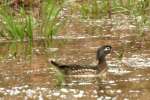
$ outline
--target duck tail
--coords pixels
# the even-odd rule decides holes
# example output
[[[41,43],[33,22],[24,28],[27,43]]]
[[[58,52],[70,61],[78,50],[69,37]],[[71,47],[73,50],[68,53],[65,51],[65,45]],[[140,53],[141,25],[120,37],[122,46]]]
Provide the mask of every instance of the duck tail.
[[[58,63],[54,61],[51,61],[51,65],[52,64],[57,67],[58,67],[62,66]]]

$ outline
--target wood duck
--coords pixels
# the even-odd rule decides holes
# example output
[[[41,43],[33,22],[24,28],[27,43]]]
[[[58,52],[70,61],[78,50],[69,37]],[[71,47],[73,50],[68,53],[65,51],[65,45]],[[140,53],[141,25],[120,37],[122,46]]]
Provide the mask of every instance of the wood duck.
[[[81,75],[94,74],[100,74],[102,72],[106,72],[108,68],[106,62],[106,55],[110,53],[112,48],[110,45],[103,45],[103,46],[97,49],[96,56],[97,61],[98,59],[98,64],[96,65],[91,66],[93,65],[86,65],[70,64],[61,64],[57,62],[53,61],[50,62],[55,66],[62,72],[67,75],[77,75],[81,74],[79,75],[83,74]]]

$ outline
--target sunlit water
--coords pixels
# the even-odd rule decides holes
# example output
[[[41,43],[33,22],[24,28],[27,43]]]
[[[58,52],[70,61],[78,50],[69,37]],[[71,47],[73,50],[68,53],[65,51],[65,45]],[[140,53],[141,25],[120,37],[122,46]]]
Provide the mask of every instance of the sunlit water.
[[[41,100],[49,99],[50,100],[134,100],[149,100],[150,96],[150,63],[150,48],[148,47],[149,41],[144,42],[143,48],[139,48],[136,41],[132,43],[132,39],[127,39],[128,42],[124,44],[124,42],[117,42],[119,41],[123,41],[125,40],[120,40],[115,37],[107,36],[101,37],[97,35],[89,36],[87,37],[83,35],[82,37],[69,37],[58,36],[53,40],[52,47],[48,48],[44,48],[41,42],[35,44],[33,51],[32,58],[25,54],[24,54],[26,50],[18,49],[17,55],[15,57],[9,48],[8,44],[1,45],[1,52],[0,77],[0,98],[8,100],[8,99],[15,100],[25,99],[26,100],[30,99]],[[111,44],[115,52],[120,52],[120,48],[124,47],[124,55],[120,61],[118,57],[115,53],[113,53],[107,57],[107,61],[109,68],[107,77],[103,79],[94,77],[82,78],[65,78],[64,82],[58,84],[58,78],[56,74],[58,70],[48,62],[52,59],[59,61],[63,63],[93,64],[96,64],[95,55],[96,49],[103,44]]]
[[[145,36],[141,38],[135,33],[129,31],[128,29],[135,27],[127,24],[123,25],[122,24],[117,26],[118,23],[112,23],[115,27],[104,27],[105,28],[99,27],[107,23],[100,21],[95,22],[89,21],[83,21],[82,24],[75,20],[73,23],[69,25],[63,33],[53,37],[54,38],[49,48],[45,48],[44,45],[45,43],[41,40],[33,44],[32,57],[27,48],[27,44],[23,44],[17,45],[6,43],[1,43],[0,46],[0,100],[150,100],[150,39],[149,41],[150,36],[146,34]],[[61,77],[56,74],[58,74],[58,70],[48,62],[51,60],[61,61],[59,62],[64,63],[91,64],[89,65],[97,64],[96,57],[95,58],[96,49],[105,44],[112,45],[114,52],[107,57],[107,61],[109,69],[107,77],[103,78],[91,77],[73,78],[69,77],[65,77],[64,82],[59,82]],[[120,54],[123,54],[123,57],[119,57]],[[121,23],[125,24],[126,20]],[[121,17],[119,21],[122,21]],[[121,31],[118,29],[123,29]]]

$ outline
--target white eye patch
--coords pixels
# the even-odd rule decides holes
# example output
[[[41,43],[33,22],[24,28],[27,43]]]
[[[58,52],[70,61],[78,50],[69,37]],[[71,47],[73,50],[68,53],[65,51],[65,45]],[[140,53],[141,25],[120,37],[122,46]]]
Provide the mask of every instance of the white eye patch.
[[[112,49],[109,47],[107,47],[103,50],[106,51],[110,51]]]

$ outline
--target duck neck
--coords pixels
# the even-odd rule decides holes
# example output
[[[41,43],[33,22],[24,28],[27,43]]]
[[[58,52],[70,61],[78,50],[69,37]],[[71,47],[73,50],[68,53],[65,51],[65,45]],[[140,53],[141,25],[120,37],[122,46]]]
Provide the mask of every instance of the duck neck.
[[[97,66],[99,71],[101,71],[107,68],[107,66],[106,59],[104,57],[103,59],[99,59],[98,62],[98,66]]]

